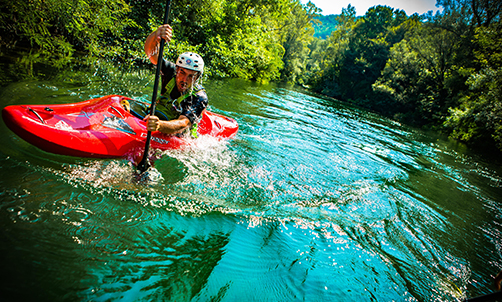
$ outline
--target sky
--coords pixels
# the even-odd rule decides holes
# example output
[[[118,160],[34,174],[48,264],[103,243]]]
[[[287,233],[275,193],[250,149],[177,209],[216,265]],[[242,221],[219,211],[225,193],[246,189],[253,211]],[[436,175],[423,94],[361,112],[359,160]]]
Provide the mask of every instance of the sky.
[[[415,13],[421,14],[426,13],[431,10],[435,13],[439,8],[435,6],[437,0],[311,0],[317,7],[322,9],[322,14],[324,15],[337,14],[335,15],[341,14],[342,8],[346,8],[350,4],[355,7],[357,16],[361,16],[365,14],[370,7],[381,5],[385,5],[395,9],[400,9],[405,11],[408,16],[409,16]],[[300,0],[304,4],[308,3],[309,0]]]

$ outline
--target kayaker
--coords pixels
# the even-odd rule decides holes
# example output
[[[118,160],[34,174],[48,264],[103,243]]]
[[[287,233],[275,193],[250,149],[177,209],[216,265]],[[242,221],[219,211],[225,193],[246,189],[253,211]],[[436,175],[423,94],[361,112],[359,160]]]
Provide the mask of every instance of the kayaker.
[[[147,130],[152,131],[159,131],[166,134],[177,134],[182,133],[190,129],[192,136],[196,137],[197,124],[200,120],[203,112],[206,108],[208,104],[208,99],[204,88],[200,85],[199,81],[203,73],[204,63],[201,56],[192,52],[185,52],[180,55],[175,63],[163,59],[161,74],[162,79],[161,96],[157,102],[155,116],[146,115],[144,119],[147,123]],[[158,60],[158,50],[161,39],[165,39],[167,43],[171,41],[172,35],[172,28],[167,24],[160,26],[157,30],[151,33],[147,38],[145,42],[145,51],[151,62],[156,65]]]

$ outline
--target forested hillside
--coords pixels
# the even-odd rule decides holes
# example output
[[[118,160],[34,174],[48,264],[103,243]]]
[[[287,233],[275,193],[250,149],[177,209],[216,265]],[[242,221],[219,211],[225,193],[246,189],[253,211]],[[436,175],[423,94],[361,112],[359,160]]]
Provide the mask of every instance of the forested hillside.
[[[297,0],[174,0],[172,4],[170,22],[174,29],[174,38],[168,48],[168,57],[172,59],[181,51],[192,50],[203,55],[207,63],[207,77],[237,77],[261,82],[282,81],[310,86],[315,91],[362,107],[410,124],[438,129],[447,133],[454,138],[477,146],[502,148],[502,25],[501,21],[502,3],[498,0],[437,0],[444,10],[436,15],[408,16],[402,11],[379,5],[368,10],[364,16],[356,18],[354,8],[349,6],[338,16],[319,16],[319,10],[311,3],[303,5]],[[143,51],[143,42],[146,36],[160,24],[165,5],[164,1],[139,0],[59,0],[29,1],[14,0],[0,2],[0,49],[24,46],[37,51],[35,55],[19,63],[30,65],[35,60],[62,67],[77,55],[85,55],[90,64],[96,64],[98,58],[105,58],[131,66],[148,63]],[[321,39],[314,35],[314,23],[320,32],[335,30]],[[322,25],[316,22],[323,19]]]
[[[337,16],[335,15],[319,15],[314,18],[313,22],[315,33],[314,32],[314,37],[322,39],[325,39],[330,36],[332,32],[336,30],[337,24]]]
[[[502,49],[501,20],[502,2],[491,0],[481,3],[474,0],[466,1],[437,1],[445,8],[440,15],[406,16],[404,12],[383,6],[372,7],[361,19],[356,19],[355,10],[345,9],[338,19],[338,28],[326,41],[321,43],[313,50],[311,57],[317,63],[310,65],[308,82],[319,92],[363,107],[411,124],[430,127],[446,132],[456,139],[475,145],[489,148],[495,145],[502,151],[502,106],[501,101]]]

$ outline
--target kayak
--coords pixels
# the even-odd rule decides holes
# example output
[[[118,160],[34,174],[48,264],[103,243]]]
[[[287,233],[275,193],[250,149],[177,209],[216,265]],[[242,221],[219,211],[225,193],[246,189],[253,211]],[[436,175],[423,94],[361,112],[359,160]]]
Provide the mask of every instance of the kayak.
[[[52,153],[79,157],[102,158],[126,158],[135,157],[144,151],[147,134],[146,123],[124,108],[123,104],[133,100],[130,98],[118,95],[110,95],[77,103],[56,105],[13,105],[5,107],[2,111],[3,119],[8,128],[24,140],[45,151]],[[238,130],[238,123],[233,119],[205,110],[198,125],[198,136],[210,136],[221,139],[234,137]],[[188,146],[194,139],[172,135],[167,135],[156,131],[151,134],[151,149],[167,150],[172,149],[181,149]]]

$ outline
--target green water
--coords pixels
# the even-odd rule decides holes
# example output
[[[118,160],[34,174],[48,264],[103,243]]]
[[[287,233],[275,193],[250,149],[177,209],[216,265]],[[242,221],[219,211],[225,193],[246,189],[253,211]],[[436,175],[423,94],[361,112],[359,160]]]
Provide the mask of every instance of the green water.
[[[199,139],[189,150],[165,152],[154,164],[158,172],[142,183],[134,176],[135,168],[125,160],[99,160],[58,156],[40,150],[23,141],[0,122],[0,229],[1,301],[455,301],[493,292],[493,278],[502,268],[502,173],[500,161],[477,155],[434,134],[418,131],[397,123],[288,86],[262,85],[240,80],[205,81],[212,111],[237,119],[240,127],[237,137],[225,143],[208,138]],[[4,76],[0,93],[0,105],[69,103],[109,94],[120,94],[149,101],[153,79],[152,71],[118,72],[100,65],[95,71],[54,72],[29,80]]]

